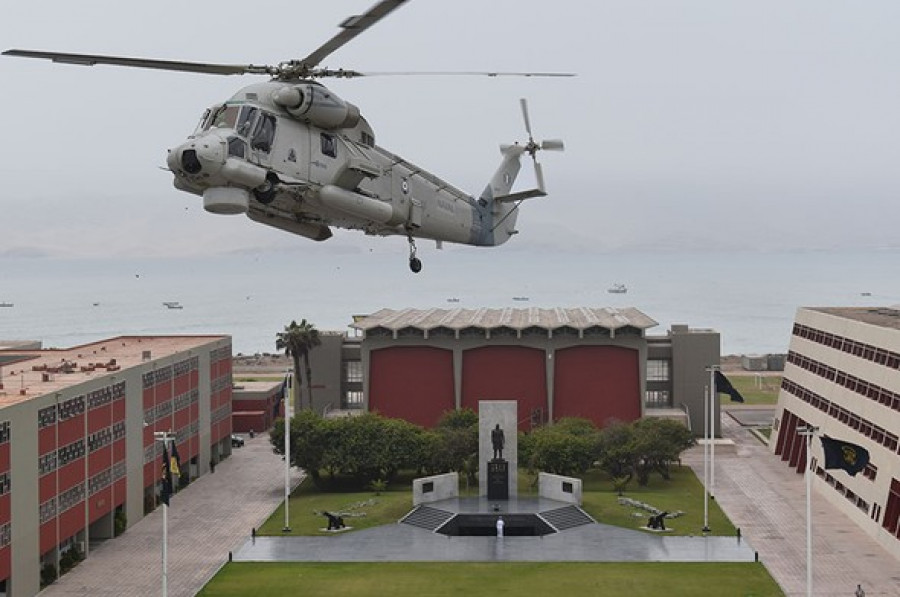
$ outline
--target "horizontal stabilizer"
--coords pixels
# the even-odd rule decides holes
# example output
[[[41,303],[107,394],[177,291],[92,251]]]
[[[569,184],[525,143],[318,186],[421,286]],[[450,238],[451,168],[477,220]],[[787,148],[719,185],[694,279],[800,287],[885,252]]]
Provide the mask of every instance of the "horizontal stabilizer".
[[[495,197],[494,200],[501,203],[518,201],[538,197],[543,197],[547,196],[547,193],[540,189],[536,188],[534,189],[526,190]]]

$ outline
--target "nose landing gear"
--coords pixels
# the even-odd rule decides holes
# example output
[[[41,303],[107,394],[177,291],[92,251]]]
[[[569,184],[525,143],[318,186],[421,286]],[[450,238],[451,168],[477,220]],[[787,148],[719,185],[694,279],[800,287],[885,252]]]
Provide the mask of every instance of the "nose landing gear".
[[[409,264],[410,270],[414,273],[419,273],[422,268],[422,262],[416,256],[416,247],[415,242],[412,236],[408,234],[408,240],[410,247]]]

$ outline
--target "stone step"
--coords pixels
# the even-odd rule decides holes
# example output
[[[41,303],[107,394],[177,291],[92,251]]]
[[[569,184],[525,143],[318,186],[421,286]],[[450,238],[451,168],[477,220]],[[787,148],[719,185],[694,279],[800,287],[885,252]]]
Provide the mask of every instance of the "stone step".
[[[433,531],[434,531],[456,515],[454,513],[427,506],[419,506],[404,517],[400,522],[406,524]]]
[[[596,522],[587,514],[577,506],[572,505],[540,513],[540,515],[543,519],[556,529],[560,531],[588,524],[592,524]]]

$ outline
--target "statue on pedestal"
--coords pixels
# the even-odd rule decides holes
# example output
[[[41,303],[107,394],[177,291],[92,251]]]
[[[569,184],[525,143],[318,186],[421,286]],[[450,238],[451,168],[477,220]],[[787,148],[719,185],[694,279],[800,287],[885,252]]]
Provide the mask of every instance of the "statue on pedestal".
[[[491,438],[493,450],[493,458],[496,460],[502,460],[502,453],[505,443],[505,438],[504,433],[499,424],[498,423],[491,432]]]

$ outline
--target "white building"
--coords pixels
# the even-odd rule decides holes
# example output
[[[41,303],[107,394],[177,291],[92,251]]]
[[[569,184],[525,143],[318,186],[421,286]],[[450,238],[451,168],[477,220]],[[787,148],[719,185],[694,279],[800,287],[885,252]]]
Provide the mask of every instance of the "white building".
[[[900,310],[892,308],[800,308],[797,313],[775,417],[771,449],[799,473],[803,472],[806,456],[805,438],[797,433],[798,428],[807,425],[819,427],[819,434],[862,446],[870,453],[870,463],[861,473],[852,476],[840,469],[824,470],[822,444],[817,437],[812,443],[812,465],[815,472],[816,497],[822,496],[845,513],[889,551],[900,558],[900,410]]]

